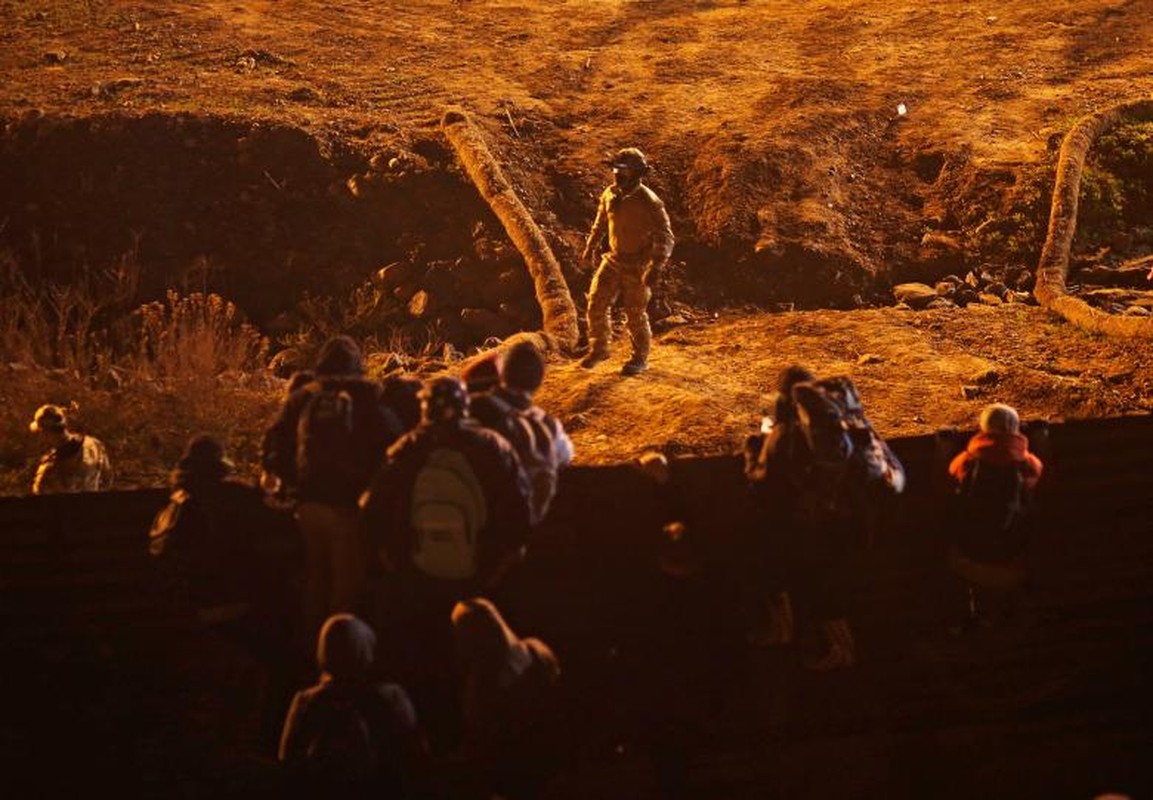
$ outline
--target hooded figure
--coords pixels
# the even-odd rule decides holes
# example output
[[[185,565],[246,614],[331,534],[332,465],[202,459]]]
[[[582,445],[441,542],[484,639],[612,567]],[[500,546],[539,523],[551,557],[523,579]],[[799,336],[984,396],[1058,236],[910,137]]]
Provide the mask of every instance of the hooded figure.
[[[955,634],[963,633],[979,624],[989,624],[991,611],[1007,617],[1013,615],[1030,575],[1026,554],[1031,530],[1029,510],[1033,492],[1042,474],[1043,464],[1030,450],[1028,438],[1021,433],[1019,416],[1013,407],[999,403],[986,406],[979,418],[979,431],[950,463],[948,473],[956,491],[950,515],[953,525],[953,539],[949,552],[949,566],[967,585],[968,601],[966,617],[951,630]]]
[[[279,757],[308,796],[341,796],[373,791],[384,797],[403,797],[424,750],[412,704],[402,688],[394,684],[374,684],[370,680],[377,640],[372,628],[352,614],[336,614],[325,620],[317,641],[317,663],[322,673],[319,683],[296,694],[286,718],[280,744]]]
[[[1016,465],[1021,475],[1024,489],[1032,491],[1039,480],[1043,467],[1039,458],[1029,451],[1029,441],[1020,431],[1020,421],[1016,410],[1006,404],[991,404],[982,410],[979,420],[980,431],[970,439],[964,451],[956,456],[949,466],[949,474],[959,483],[963,483],[978,461],[998,465]]]
[[[499,362],[498,387],[472,398],[470,412],[480,424],[497,432],[512,445],[532,486],[530,510],[532,524],[536,525],[545,518],[558,487],[559,473],[571,463],[574,455],[573,444],[559,420],[534,403],[533,398],[543,381],[546,369],[544,357],[532,342],[522,340],[510,347]]]
[[[855,642],[849,622],[847,588],[856,573],[850,557],[866,534],[868,518],[885,498],[902,492],[906,480],[903,466],[866,419],[855,386],[845,377],[816,381],[804,367],[791,366],[780,374],[773,418],[762,421],[763,439],[753,437],[745,448],[759,453],[747,460],[747,476],[757,486],[769,523],[762,532],[759,561],[775,574],[775,591],[767,600],[763,623],[749,633],[751,645],[787,645],[794,637],[793,599],[805,607],[804,615],[820,623],[828,647],[823,655],[805,661],[806,668],[822,671],[852,667],[856,660]]]
[[[225,481],[235,468],[231,459],[226,458],[222,444],[210,435],[200,434],[189,440],[181,457],[177,462],[170,476],[170,484],[174,490],[180,489],[193,490],[203,487],[212,487]]]
[[[547,774],[553,762],[554,749],[561,731],[553,716],[560,670],[556,657],[547,645],[535,638],[519,639],[492,603],[485,598],[473,598],[457,604],[451,613],[458,666],[462,680],[463,751],[474,763],[487,789],[510,797],[533,796],[533,789]]]
[[[399,415],[384,401],[382,386],[366,378],[360,349],[350,337],[338,336],[327,340],[317,357],[312,380],[291,393],[263,440],[262,464],[266,473],[275,477],[268,485],[282,484],[297,502],[295,513],[305,546],[305,635],[310,640],[329,614],[356,611],[368,574],[368,548],[357,520],[357,501],[389,447],[404,430]]]
[[[171,492],[167,506],[156,515],[149,533],[149,550],[163,568],[178,600],[190,605],[203,622],[234,628],[246,638],[275,649],[268,658],[282,658],[289,645],[292,597],[300,591],[293,584],[299,548],[288,517],[266,506],[258,489],[232,477],[233,466],[220,442],[208,434],[191,437],[170,475]]]

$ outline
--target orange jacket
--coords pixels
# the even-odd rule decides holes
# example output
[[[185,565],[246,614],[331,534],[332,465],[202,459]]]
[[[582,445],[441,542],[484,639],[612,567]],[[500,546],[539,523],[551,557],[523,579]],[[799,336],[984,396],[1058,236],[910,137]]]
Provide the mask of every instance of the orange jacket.
[[[1023,485],[1026,490],[1032,490],[1036,485],[1041,475],[1043,468],[1042,462],[1028,450],[1028,440],[1023,434],[1005,434],[980,432],[970,439],[964,451],[956,456],[949,465],[949,474],[959,483],[963,481],[969,470],[972,462],[979,460],[998,465],[1006,465],[1012,463],[1020,463]]]

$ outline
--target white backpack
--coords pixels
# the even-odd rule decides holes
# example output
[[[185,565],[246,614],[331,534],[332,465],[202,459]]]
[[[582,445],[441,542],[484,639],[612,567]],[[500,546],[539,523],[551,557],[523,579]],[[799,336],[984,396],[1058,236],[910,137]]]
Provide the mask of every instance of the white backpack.
[[[412,559],[415,566],[429,576],[440,579],[455,580],[470,578],[477,573],[477,536],[487,521],[487,505],[483,489],[470,463],[461,451],[446,447],[440,447],[432,451],[415,478],[410,509],[410,520],[414,537]]]

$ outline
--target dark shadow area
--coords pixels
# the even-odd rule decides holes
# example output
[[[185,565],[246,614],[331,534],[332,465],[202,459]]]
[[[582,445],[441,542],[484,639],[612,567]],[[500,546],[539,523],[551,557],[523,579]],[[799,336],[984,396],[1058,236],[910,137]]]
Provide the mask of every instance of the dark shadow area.
[[[857,669],[836,674],[812,674],[799,664],[808,642],[782,649],[748,647],[741,612],[741,535],[756,523],[735,457],[673,462],[680,509],[674,511],[631,466],[575,468],[564,474],[557,500],[524,568],[497,598],[512,624],[553,644],[565,669],[569,730],[566,764],[547,797],[1088,797],[1109,790],[1141,796],[1151,789],[1148,673],[1153,666],[1153,539],[1149,537],[1152,421],[1142,417],[1054,425],[1037,535],[1030,552],[1036,578],[1019,617],[956,640],[945,632],[960,589],[947,570],[932,436],[892,441],[911,478],[907,493],[885,519],[874,547],[859,551],[851,615],[862,655]],[[270,743],[261,737],[258,670],[220,639],[211,639],[157,603],[145,540],[149,518],[165,502],[162,491],[0,500],[0,607],[5,685],[13,691],[0,727],[6,781],[24,796],[64,796],[96,788],[128,795],[253,796],[275,791]],[[658,568],[662,524],[672,512],[692,521],[695,573],[677,578]]]

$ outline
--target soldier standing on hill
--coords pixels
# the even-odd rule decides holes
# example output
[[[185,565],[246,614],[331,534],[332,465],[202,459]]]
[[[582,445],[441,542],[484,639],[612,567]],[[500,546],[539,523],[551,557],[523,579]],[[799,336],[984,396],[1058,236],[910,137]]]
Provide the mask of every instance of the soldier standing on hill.
[[[580,363],[583,368],[590,368],[607,358],[611,339],[611,308],[617,297],[621,297],[632,345],[632,356],[620,370],[625,376],[637,375],[646,369],[651,340],[647,308],[651,295],[651,283],[668,261],[675,243],[670,222],[663,203],[652,190],[640,181],[649,168],[644,154],[634,147],[619,150],[610,163],[615,181],[601,194],[596,217],[581,258],[587,261],[594,259],[607,232],[609,249],[602,257],[591,284],[588,305],[588,326],[589,350]]]

